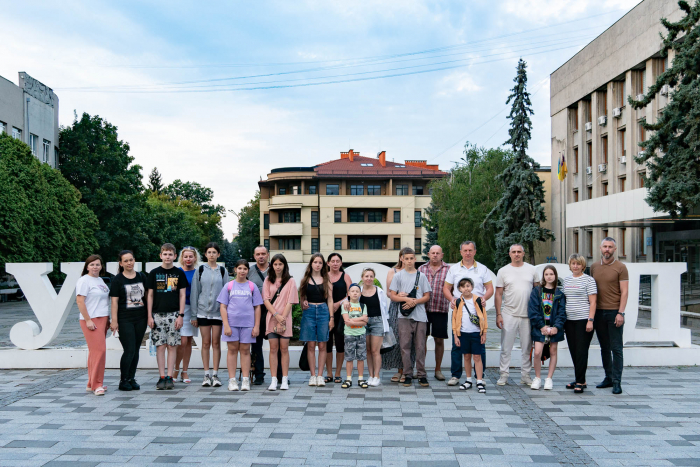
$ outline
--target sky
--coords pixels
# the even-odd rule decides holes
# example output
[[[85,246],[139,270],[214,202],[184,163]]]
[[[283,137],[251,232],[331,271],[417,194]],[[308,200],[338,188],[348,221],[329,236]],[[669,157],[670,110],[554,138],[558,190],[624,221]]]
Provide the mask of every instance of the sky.
[[[166,184],[176,179],[195,181],[214,190],[216,203],[238,212],[254,195],[258,181],[276,167],[311,166],[336,158],[349,148],[371,158],[384,149],[389,160],[424,160],[448,170],[461,158],[465,143],[497,148],[508,139],[507,100],[520,56],[526,61],[534,113],[530,155],[543,166],[550,163],[549,75],[600,33],[624,15],[639,0],[473,0],[469,1],[371,0],[352,2],[331,0],[195,2],[93,1],[28,2],[21,8],[4,7],[0,16],[0,75],[16,83],[21,70],[54,89],[59,98],[59,124],[71,125],[75,112],[98,115],[117,126],[120,139],[129,143],[136,164],[143,166],[144,183],[155,166]],[[232,239],[238,222],[231,213],[222,222],[226,238]]]

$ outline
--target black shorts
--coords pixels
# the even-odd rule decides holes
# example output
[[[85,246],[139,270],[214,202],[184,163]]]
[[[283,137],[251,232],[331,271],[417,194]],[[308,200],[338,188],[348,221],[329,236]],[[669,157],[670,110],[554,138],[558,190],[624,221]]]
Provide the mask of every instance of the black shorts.
[[[433,312],[427,312],[428,326],[426,336],[431,336],[435,338],[448,339],[448,323],[449,313]]]
[[[200,318],[198,316],[197,321],[199,327],[206,326],[223,326],[222,320],[218,319]]]

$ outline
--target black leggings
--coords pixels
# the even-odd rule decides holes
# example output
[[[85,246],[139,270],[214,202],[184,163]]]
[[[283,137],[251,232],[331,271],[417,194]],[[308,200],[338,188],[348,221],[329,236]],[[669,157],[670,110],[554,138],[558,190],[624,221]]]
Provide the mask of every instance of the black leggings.
[[[336,353],[344,353],[344,325],[339,326],[337,323],[344,322],[342,318],[340,308],[334,315],[334,327],[330,330],[329,335],[329,339],[327,343],[327,352],[331,352],[335,341]]]
[[[123,321],[119,321],[118,337],[123,348],[123,353],[120,362],[121,380],[128,380],[134,378],[139,359],[139,352],[147,326],[147,319],[144,317],[143,319]]]

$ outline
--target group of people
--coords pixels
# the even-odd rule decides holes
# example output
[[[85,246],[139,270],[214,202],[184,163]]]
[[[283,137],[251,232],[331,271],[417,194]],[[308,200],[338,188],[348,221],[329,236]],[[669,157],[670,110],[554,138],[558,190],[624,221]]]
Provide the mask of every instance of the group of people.
[[[343,269],[341,254],[313,254],[298,287],[282,253],[270,258],[265,246],[255,248],[253,265],[242,259],[235,264],[233,280],[225,268],[217,264],[221,248],[214,242],[205,246],[205,263],[193,247],[184,247],[179,254],[180,268],[173,265],[178,252],[169,242],[160,247],[162,264],[146,274],[136,271],[134,253],[126,250],[119,253],[119,271],[108,288],[102,279],[105,264],[99,254],[88,257],[76,288],[80,322],[89,349],[87,390],[103,396],[107,332],[110,327],[122,343],[119,390],[139,390],[135,375],[146,329],[151,327],[150,344],[155,347],[160,376],[156,389],[173,389],[175,381],[191,383],[188,372],[193,340],[201,332],[201,352],[204,371],[202,386],[223,386],[218,376],[222,341],[227,343],[228,390],[248,391],[252,385],[264,385],[265,372],[263,341],[269,341],[270,391],[289,389],[289,343],[292,336],[292,307],[301,304],[300,341],[304,341],[309,368],[309,387],[337,383],[343,388],[352,388],[354,369],[357,365],[359,388],[381,385],[380,371],[397,369],[390,381],[411,387],[415,378],[421,386],[429,386],[425,365],[427,338],[432,335],[435,343],[435,380],[446,380],[441,370],[445,340],[451,327],[452,344],[449,386],[485,393],[486,339],[488,328],[486,301],[495,296],[496,325],[501,331],[500,386],[508,383],[512,350],[517,336],[521,345],[521,383],[540,390],[542,360],[551,359],[543,389],[552,389],[557,359],[557,345],[566,335],[575,371],[575,380],[566,386],[579,394],[587,387],[586,376],[589,348],[594,330],[597,334],[606,376],[597,388],[613,387],[613,394],[621,393],[623,331],[628,279],[626,266],[615,259],[616,241],[608,236],[601,244],[601,260],[591,265],[591,276],[585,274],[586,258],[575,253],[568,259],[572,275],[560,281],[555,266],[546,265],[540,278],[534,266],[524,262],[524,246],[516,244],[509,248],[511,263],[498,270],[494,286],[489,269],[475,260],[476,244],[469,240],[460,245],[461,261],[451,266],[444,262],[442,249],[436,245],[429,250],[429,261],[416,269],[416,252],[410,248],[400,250],[398,263],[388,272],[385,291],[377,285],[375,270],[363,269],[360,283],[353,283]],[[534,345],[535,379],[531,378]],[[336,353],[336,368],[333,372],[333,349]],[[239,356],[241,375],[236,379]],[[369,376],[363,374],[366,360]],[[340,375],[345,361],[345,379]],[[476,381],[472,381],[472,365]]]

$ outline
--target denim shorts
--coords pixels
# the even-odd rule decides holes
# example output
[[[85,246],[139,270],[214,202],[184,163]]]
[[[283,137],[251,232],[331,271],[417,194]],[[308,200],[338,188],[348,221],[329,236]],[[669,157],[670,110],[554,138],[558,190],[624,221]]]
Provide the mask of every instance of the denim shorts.
[[[303,342],[327,342],[329,338],[329,326],[330,316],[327,304],[324,303],[319,305],[313,304],[309,304],[309,308],[303,311],[301,323],[300,337],[299,340]]]
[[[382,319],[381,315],[377,317],[369,317],[368,322],[366,326],[366,331],[368,335],[372,336],[383,337],[384,333],[384,328]]]

